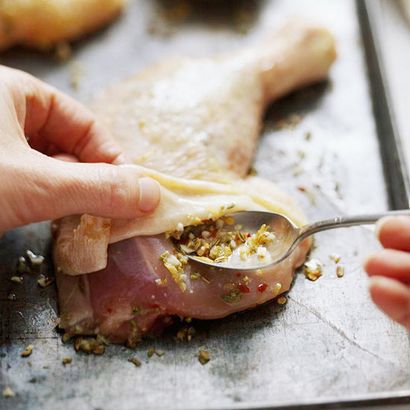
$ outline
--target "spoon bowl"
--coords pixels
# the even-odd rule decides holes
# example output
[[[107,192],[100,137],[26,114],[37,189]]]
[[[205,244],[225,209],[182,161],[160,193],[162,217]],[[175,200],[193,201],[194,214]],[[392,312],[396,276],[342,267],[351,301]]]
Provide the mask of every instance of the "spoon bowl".
[[[245,262],[234,252],[230,258],[224,262],[217,262],[194,255],[190,254],[185,254],[190,260],[213,268],[233,270],[249,270],[262,269],[280,263],[290,255],[301,241],[309,236],[319,232],[331,229],[376,223],[381,218],[387,216],[394,216],[405,215],[410,216],[410,210],[406,209],[377,214],[349,216],[340,216],[300,227],[296,226],[290,219],[281,214],[262,211],[244,211],[230,214],[239,230],[244,232],[255,233],[264,225],[268,226],[275,237],[272,244],[266,247],[269,256],[265,258],[258,258],[256,255]],[[229,230],[229,226],[226,226],[222,229]]]

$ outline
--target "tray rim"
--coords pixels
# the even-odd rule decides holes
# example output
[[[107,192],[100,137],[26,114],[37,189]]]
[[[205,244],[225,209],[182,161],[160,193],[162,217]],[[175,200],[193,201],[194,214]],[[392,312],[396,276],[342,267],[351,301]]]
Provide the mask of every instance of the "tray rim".
[[[377,134],[388,198],[389,209],[408,209],[410,205],[410,181],[403,148],[402,140],[397,123],[390,90],[379,39],[381,34],[376,26],[376,7],[380,4],[376,0],[356,0],[357,14],[367,71],[367,76]]]

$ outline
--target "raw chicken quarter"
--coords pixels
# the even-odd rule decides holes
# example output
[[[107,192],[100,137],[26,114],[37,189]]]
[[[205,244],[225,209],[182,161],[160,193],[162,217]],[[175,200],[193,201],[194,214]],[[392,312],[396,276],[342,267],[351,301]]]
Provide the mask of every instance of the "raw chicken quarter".
[[[0,5],[0,51],[16,45],[46,50],[72,40],[77,39],[102,27],[119,15],[125,4],[125,0],[1,0]]]
[[[153,214],[130,221],[108,220],[87,215],[68,217],[60,221],[54,236],[54,251],[61,318],[60,325],[68,335],[99,334],[114,342],[127,342],[132,346],[145,334],[168,322],[173,315],[202,319],[215,319],[265,303],[290,288],[295,269],[302,264],[310,247],[310,241],[303,242],[291,256],[281,264],[263,270],[224,274],[188,263],[178,281],[164,265],[160,257],[164,252],[175,253],[174,245],[164,232],[173,231],[179,224],[190,225],[194,221],[218,217],[227,213],[243,210],[266,210],[283,213],[298,225],[305,223],[305,217],[290,198],[269,181],[254,177],[246,177],[256,146],[264,110],[270,102],[295,89],[324,79],[335,57],[334,39],[327,30],[297,22],[286,26],[267,42],[245,51],[211,59],[179,59],[148,68],[133,78],[107,91],[94,105],[94,110],[115,136],[135,165],[140,167],[141,173],[157,179],[163,185],[161,206]]]

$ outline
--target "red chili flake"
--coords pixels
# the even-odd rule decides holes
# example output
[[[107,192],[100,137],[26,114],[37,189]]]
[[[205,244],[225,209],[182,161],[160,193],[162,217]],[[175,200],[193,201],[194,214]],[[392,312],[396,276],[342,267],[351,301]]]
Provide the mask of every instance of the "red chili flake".
[[[113,309],[112,308],[108,308],[106,309],[107,313],[111,314],[113,311]]]
[[[247,235],[246,235],[248,238],[251,237],[251,233],[247,233]]]
[[[250,293],[250,291],[249,287],[241,283],[238,286],[239,289],[241,293]]]
[[[237,272],[236,275],[238,278],[241,277],[241,273]]]
[[[257,290],[258,288],[258,291],[262,293],[267,289],[268,285],[265,283],[261,283],[260,285],[259,283]]]

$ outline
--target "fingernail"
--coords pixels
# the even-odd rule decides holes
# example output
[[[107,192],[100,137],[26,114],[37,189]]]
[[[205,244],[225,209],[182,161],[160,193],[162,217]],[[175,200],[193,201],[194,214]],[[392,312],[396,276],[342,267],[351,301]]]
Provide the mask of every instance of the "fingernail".
[[[386,217],[382,219],[378,220],[375,227],[375,235],[378,240],[380,240],[380,233],[381,229],[385,222]]]
[[[160,198],[160,187],[158,182],[150,178],[146,177],[139,178],[139,205],[138,203],[139,209],[143,212],[149,212],[155,209],[158,205]]]
[[[400,221],[404,228],[404,224],[409,224],[410,220],[409,216],[388,216],[382,218],[376,223],[375,232],[376,238],[380,240],[380,234],[385,225],[395,221]]]

